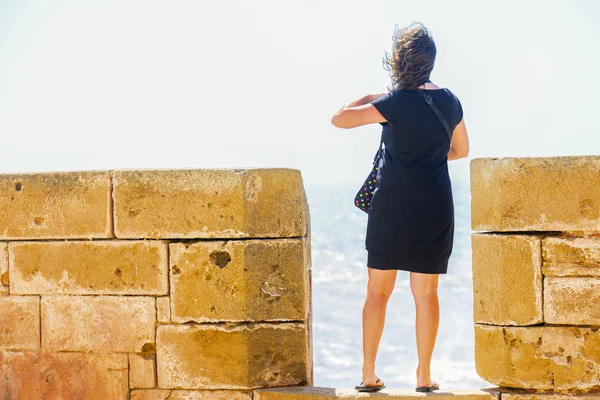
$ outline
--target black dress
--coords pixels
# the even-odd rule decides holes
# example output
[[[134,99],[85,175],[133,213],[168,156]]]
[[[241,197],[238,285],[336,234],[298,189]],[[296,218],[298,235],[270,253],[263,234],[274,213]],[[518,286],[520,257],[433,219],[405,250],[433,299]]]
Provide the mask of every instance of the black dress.
[[[368,253],[368,267],[383,270],[402,270],[432,274],[446,274],[449,258],[452,252],[454,235],[454,207],[451,182],[449,177],[447,156],[450,144],[446,131],[428,104],[413,90],[400,90],[396,89],[371,102],[388,122],[381,123],[385,150],[377,170],[376,185],[372,196],[366,231],[365,247]],[[448,88],[423,90],[429,94],[450,125],[452,132],[462,119],[463,113],[460,101]]]

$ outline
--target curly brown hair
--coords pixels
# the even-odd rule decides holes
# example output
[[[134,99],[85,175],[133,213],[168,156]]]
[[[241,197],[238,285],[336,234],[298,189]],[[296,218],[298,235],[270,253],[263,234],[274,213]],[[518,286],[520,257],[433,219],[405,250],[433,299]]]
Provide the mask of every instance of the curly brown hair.
[[[383,61],[384,69],[390,73],[393,88],[387,89],[413,90],[429,80],[434,66],[436,55],[436,45],[430,32],[421,22],[415,22],[400,30],[396,24],[393,38],[392,54],[386,52]]]

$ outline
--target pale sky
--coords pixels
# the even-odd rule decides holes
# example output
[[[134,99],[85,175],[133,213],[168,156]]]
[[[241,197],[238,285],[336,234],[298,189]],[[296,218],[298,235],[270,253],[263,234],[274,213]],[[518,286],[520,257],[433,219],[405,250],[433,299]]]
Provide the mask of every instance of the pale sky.
[[[390,79],[380,60],[391,48],[394,23],[402,27],[419,20],[432,31],[439,52],[431,81],[452,90],[462,102],[472,150],[467,159],[448,162],[454,180],[468,181],[470,159],[481,157],[540,156],[600,154],[599,82],[600,2],[596,1],[359,1],[348,0],[248,1],[0,0],[0,173],[131,168],[211,168],[280,167],[301,169],[305,183],[363,183],[380,140],[381,125],[373,124],[349,130],[335,128],[329,120],[342,105],[366,94],[384,91]]]

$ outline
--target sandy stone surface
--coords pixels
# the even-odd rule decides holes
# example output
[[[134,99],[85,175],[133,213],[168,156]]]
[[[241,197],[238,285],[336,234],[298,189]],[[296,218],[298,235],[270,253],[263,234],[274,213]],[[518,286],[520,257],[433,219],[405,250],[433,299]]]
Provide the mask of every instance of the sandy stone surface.
[[[250,168],[246,169],[169,169],[117,170],[113,172],[113,194],[115,214],[115,233],[117,238],[194,238],[301,237],[310,229],[309,211],[300,171],[295,169],[277,168]]]
[[[111,222],[112,214],[110,203],[110,171],[76,171],[74,172],[59,172],[12,174],[0,174],[0,239],[43,239],[106,238],[112,236]]]
[[[153,390],[133,390],[131,393],[131,400],[252,400],[252,395],[251,391],[217,390],[175,390],[155,389]]]
[[[544,390],[550,389],[560,392],[576,389],[585,390],[600,389],[600,327],[592,328],[560,326],[509,327],[475,324],[475,365],[478,375],[483,379],[496,385],[518,388]]]
[[[282,321],[289,320],[304,321],[307,316],[306,308],[309,303],[309,280],[302,239],[292,239],[211,241],[205,241],[188,244],[175,243],[170,245],[170,270],[172,317],[173,322],[242,321]]]
[[[589,236],[585,237],[547,237],[542,240],[543,266],[542,271],[545,276],[596,276],[600,277],[600,237],[596,236]]]
[[[0,349],[36,349],[40,347],[40,300],[38,296],[2,296],[0,299]]]
[[[9,247],[11,283],[11,293],[16,294],[112,294],[163,295],[168,293],[168,274],[167,243],[153,240],[104,240],[102,241],[60,241],[10,242]]]
[[[47,349],[69,351],[116,352],[142,352],[143,344],[155,342],[156,311],[154,297],[139,296],[58,296],[42,296],[42,346]]]
[[[514,235],[473,233],[471,237],[472,241],[472,255],[474,310],[474,322],[501,325],[531,325],[543,322],[542,299],[542,277],[541,266],[542,262],[540,236],[522,234]]]
[[[127,354],[102,354],[67,352],[54,353],[44,352],[16,352],[0,350],[0,377],[4,378],[0,386],[0,398],[14,400],[59,399],[112,400],[128,400],[128,375]]]
[[[250,389],[254,388],[306,384],[308,378],[307,361],[307,338],[306,327],[300,323],[280,323],[278,324],[248,324],[229,326],[222,324],[159,325],[157,329],[157,357],[158,387],[162,389]]]
[[[544,322],[551,324],[588,325],[600,326],[600,277],[546,277],[544,280]]]
[[[477,158],[470,161],[471,212],[472,229],[478,231],[564,231],[591,230],[600,231],[600,156],[558,156],[556,157],[527,157]]]

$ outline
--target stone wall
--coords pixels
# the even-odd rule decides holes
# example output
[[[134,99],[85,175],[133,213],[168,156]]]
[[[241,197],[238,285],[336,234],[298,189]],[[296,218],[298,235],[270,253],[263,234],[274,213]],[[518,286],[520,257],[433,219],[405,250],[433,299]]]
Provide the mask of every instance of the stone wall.
[[[310,219],[300,171],[288,169],[124,170],[0,175],[0,399],[269,400],[326,400],[374,397],[405,400],[430,395],[409,390],[388,389],[371,395],[347,389],[313,387],[312,369]],[[549,158],[484,158],[471,161],[472,226],[475,365],[478,374],[495,386],[473,390],[445,389],[431,394],[443,400],[561,400],[575,397],[600,400],[600,157],[553,157]]]
[[[308,206],[300,172],[292,169],[192,169],[184,170],[122,170],[16,174],[0,174],[0,399],[137,399],[252,399],[252,389],[296,385],[312,385],[310,222]]]
[[[484,158],[471,160],[472,221],[472,241],[476,371],[482,378],[507,390],[523,390],[550,395],[599,392],[600,385],[600,156],[576,157],[518,158]]]

